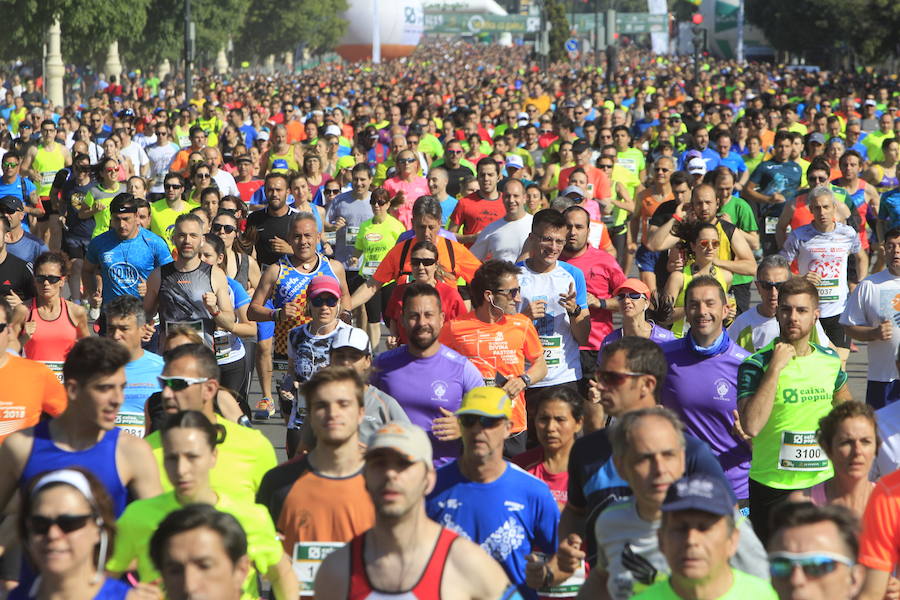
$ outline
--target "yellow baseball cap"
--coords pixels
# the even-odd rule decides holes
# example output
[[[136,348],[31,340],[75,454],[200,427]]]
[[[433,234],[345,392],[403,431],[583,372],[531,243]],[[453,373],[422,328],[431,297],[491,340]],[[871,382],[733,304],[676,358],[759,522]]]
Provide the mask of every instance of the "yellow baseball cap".
[[[502,388],[496,387],[481,386],[471,389],[463,398],[460,408],[456,411],[456,415],[472,414],[490,417],[503,417],[508,419],[511,417],[512,405],[511,399]]]

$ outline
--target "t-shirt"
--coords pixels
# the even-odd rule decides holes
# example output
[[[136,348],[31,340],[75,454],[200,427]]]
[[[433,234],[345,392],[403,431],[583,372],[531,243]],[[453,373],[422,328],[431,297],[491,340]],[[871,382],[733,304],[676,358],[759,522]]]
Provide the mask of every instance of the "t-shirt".
[[[87,249],[86,260],[94,265],[98,265],[103,284],[102,294],[104,303],[122,295],[142,296],[138,291],[138,284],[145,281],[155,268],[169,263],[173,261],[169,248],[161,237],[143,228],[139,228],[136,237],[129,239],[120,239],[115,231],[108,231],[92,239]]]
[[[113,199],[120,193],[125,191],[125,184],[119,183],[115,189],[109,190],[102,187],[100,183],[96,183],[86,194],[83,200],[83,205],[89,208],[93,208],[96,202],[101,202],[104,206],[103,210],[93,215],[95,226],[93,232],[92,237],[96,237],[108,231],[110,226],[111,219],[110,204]]]
[[[467,282],[471,280],[481,263],[464,245],[444,237],[439,237],[434,241],[438,251],[438,262],[447,274],[452,274],[446,281],[452,284],[460,277]],[[416,245],[416,238],[412,238],[394,246],[383,258],[372,277],[376,281],[384,284],[393,280],[404,281],[400,279],[411,272],[410,260],[412,247]],[[400,258],[405,253],[404,263],[400,265]],[[450,253],[452,248],[452,261]]]
[[[26,207],[31,205],[29,198],[32,192],[36,192],[37,188],[33,182],[26,177],[18,176],[10,183],[5,183],[0,178],[0,197],[10,195],[20,199]]]
[[[579,270],[583,273],[586,285],[586,291],[599,299],[608,299],[612,297],[612,292],[625,281],[626,277],[618,263],[609,253],[592,247],[588,245],[580,256],[567,258],[565,262]],[[590,307],[591,329],[588,344],[580,349],[593,350],[599,349],[605,337],[611,332],[613,324],[613,312],[607,309]]]
[[[899,378],[895,362],[900,341],[900,278],[893,275],[887,268],[864,279],[850,295],[845,308],[839,320],[841,325],[863,326],[874,327],[887,320],[892,323],[892,337],[888,340],[868,340],[868,380],[886,382]]]
[[[525,584],[525,557],[534,550],[553,555],[557,547],[557,528],[560,514],[553,497],[545,484],[516,466],[508,463],[500,477],[489,483],[479,483],[468,480],[461,474],[457,460],[438,469],[436,486],[426,499],[426,511],[429,518],[479,545],[504,568],[509,578],[518,588],[523,598],[536,600],[537,593]]]
[[[25,262],[33,265],[37,257],[44,252],[49,252],[48,247],[38,238],[27,232],[23,232],[23,236],[17,241],[13,243],[7,242],[6,249],[9,253],[20,258]]]
[[[895,380],[889,384],[888,398],[893,397],[894,401],[889,402],[886,406],[876,411],[878,432],[881,442],[873,469],[873,480],[875,475],[883,476],[900,469],[900,402],[896,402],[899,380]]]
[[[359,225],[359,229],[355,237],[355,249],[361,252],[358,265],[359,274],[365,277],[371,277],[384,257],[396,244],[399,237],[406,229],[396,218],[387,214],[383,223],[376,223],[370,218]]]
[[[405,345],[378,355],[373,362],[373,373],[371,383],[396,399],[412,423],[423,429],[428,434],[432,444],[434,465],[438,467],[447,463],[459,456],[461,450],[460,441],[440,441],[432,434],[432,423],[435,418],[447,416],[439,409],[454,412],[459,409],[462,398],[469,390],[484,385],[480,372],[468,359],[446,346],[441,346],[435,354],[429,357],[414,357]]]
[[[559,301],[559,294],[568,292],[570,288],[574,289],[578,306],[587,311],[586,283],[582,271],[566,262],[559,262],[547,273],[537,273],[529,268],[525,260],[517,264],[520,270],[519,279],[523,310],[532,303],[542,300],[546,301],[545,315],[532,321],[542,344],[548,369],[547,376],[533,387],[546,387],[579,380],[582,376],[579,347],[571,331],[571,320],[565,308]]]
[[[32,427],[40,420],[41,414],[45,412],[53,417],[59,416],[66,409],[68,397],[65,390],[56,375],[49,367],[42,363],[6,353],[7,363],[0,368],[0,422],[0,444],[8,436],[14,432]]]
[[[172,238],[175,222],[179,216],[188,213],[193,209],[199,206],[197,202],[184,201],[182,209],[179,211],[170,207],[165,199],[161,199],[151,203],[151,217],[150,230],[163,239],[171,250],[175,248]]]
[[[23,302],[29,302],[36,294],[32,265],[15,255],[8,253],[6,257],[0,264],[0,295],[4,296],[8,295],[10,291],[15,292]]]
[[[724,166],[729,168],[736,177],[738,177],[747,170],[747,167],[740,155],[730,150],[726,157],[718,156],[719,166]]]
[[[169,170],[169,166],[179,150],[179,146],[172,141],[164,145],[156,144],[147,147],[146,152],[150,165],[151,188],[150,193],[164,193],[163,183],[165,176]]]
[[[162,373],[164,362],[161,356],[144,350],[142,357],[128,363],[125,368],[127,382],[124,392],[124,401],[116,418],[116,425],[138,437],[145,437],[145,405],[147,400],[152,394],[161,391],[157,377]]]
[[[661,391],[661,403],[678,414],[684,425],[687,433],[707,443],[718,460],[730,483],[735,494],[740,499],[747,499],[749,495],[747,475],[750,467],[751,448],[733,435],[734,412],[737,408],[736,387],[738,368],[749,353],[729,340],[726,348],[717,355],[703,356],[694,351],[691,337],[689,333],[683,338],[668,342],[662,346],[669,367]]]
[[[585,533],[594,531],[594,520],[614,502],[630,497],[632,492],[628,483],[618,475],[612,457],[612,447],[610,442],[608,429],[601,429],[584,436],[576,441],[570,454],[569,471],[568,504],[579,512],[583,512],[587,517]],[[685,436],[685,476],[700,473],[719,478],[725,483],[727,480],[721,467],[706,443],[691,436]],[[596,547],[594,535],[586,535],[588,560],[593,563]],[[733,497],[732,501],[736,503],[737,499]]]
[[[660,207],[667,202],[672,202],[673,209],[677,205],[671,192],[663,198],[655,194],[652,188],[647,188],[638,193],[636,200],[640,216],[640,242],[645,245],[649,238],[649,226],[654,225],[658,226],[659,224],[652,222],[651,219]],[[665,220],[671,218],[672,213],[668,213]]]
[[[544,464],[545,453],[542,446],[535,447],[512,458],[511,462],[520,467],[540,480],[547,484],[560,510],[564,508],[568,498],[568,470],[557,473],[551,473]]]
[[[220,417],[216,422],[225,428],[225,441],[217,446],[218,457],[216,464],[210,472],[210,484],[212,488],[236,501],[241,500],[248,502],[253,502],[264,475],[277,464],[274,448],[260,431],[242,426]],[[157,461],[161,474],[165,474],[160,431],[156,431],[144,438],[150,446]],[[163,475],[160,480],[164,491],[171,491],[173,487],[167,476]]]
[[[620,165],[634,174],[637,175],[646,168],[646,160],[643,153],[639,149],[629,147],[622,151],[618,151],[617,154],[616,163]]]
[[[879,220],[885,221],[885,231],[900,226],[900,187],[882,194],[879,206],[878,217]]]
[[[477,192],[460,199],[450,219],[451,224],[463,227],[463,234],[476,234],[480,232],[488,225],[504,217],[506,211],[500,195],[495,199],[484,199]]]
[[[289,228],[294,210],[289,208],[283,216],[272,216],[266,208],[250,213],[247,219],[247,229],[253,228],[256,232],[256,239],[255,246],[257,257],[261,267],[268,266],[276,263],[282,254],[271,249],[270,240],[277,237],[289,243]]]
[[[775,317],[765,317],[756,308],[746,311],[737,316],[727,331],[730,338],[739,346],[752,353],[756,352],[773,341],[780,333],[780,327]],[[817,319],[810,337],[810,342],[823,346],[829,346],[830,340]]]
[[[372,527],[375,517],[372,502],[367,491],[361,470],[350,476],[342,478],[334,478],[321,475],[311,464],[308,455],[301,459],[287,462],[271,470],[265,475],[256,498],[258,502],[267,508],[278,532],[283,536],[282,543],[285,552],[294,557],[295,546],[300,542],[346,542]]]
[[[161,575],[152,562],[150,555],[150,540],[164,518],[169,514],[183,507],[172,491],[155,497],[137,500],[130,503],[116,523],[117,529],[115,549],[105,567],[112,572],[126,572],[133,560],[137,560],[137,570],[140,581],[147,583],[160,579]],[[282,546],[278,539],[273,522],[264,506],[248,502],[236,501],[224,495],[219,495],[218,502],[214,505],[217,510],[231,515],[237,519],[247,537],[247,554],[250,559],[251,567],[242,587],[242,600],[249,600],[260,598],[257,582],[257,573],[265,573],[282,559]]]
[[[800,276],[815,270],[821,277],[821,281],[817,287],[819,297],[820,319],[841,314],[845,307],[849,291],[847,275],[848,257],[860,251],[861,247],[857,232],[847,225],[835,223],[834,229],[828,232],[819,232],[812,222],[790,232],[781,253],[789,262],[796,258]]]
[[[794,161],[779,162],[774,160],[768,160],[759,164],[751,175],[749,181],[755,184],[758,192],[767,196],[778,193],[784,196],[786,202],[793,198],[800,186],[803,174],[801,167]],[[765,204],[760,206],[761,213],[767,217],[778,217],[784,208],[784,204]],[[774,233],[775,222],[770,226],[767,221],[766,233]]]
[[[478,369],[486,386],[502,385],[506,380],[525,374],[525,361],[534,362],[544,351],[533,323],[521,314],[505,315],[496,323],[485,323],[472,311],[465,315],[444,325],[439,338],[442,343],[467,357]],[[526,429],[526,412],[523,392],[513,399],[511,433],[517,433]]]
[[[593,166],[585,167],[569,167],[561,170],[558,178],[557,189],[562,192],[568,186],[571,173],[578,168],[584,170],[588,180],[587,189],[584,190],[588,198],[600,200],[608,199],[612,197],[611,190],[611,186],[609,178],[603,170]]]
[[[392,177],[384,181],[382,187],[388,191],[392,197],[396,196],[398,192],[404,191],[404,203],[397,208],[396,217],[408,228],[412,228],[412,208],[415,202],[419,197],[430,194],[426,178],[421,176],[414,176],[410,182],[403,181],[397,177]]]
[[[881,571],[892,572],[900,560],[900,471],[896,471],[882,477],[876,484],[869,498],[863,517],[858,562],[866,567]]]
[[[338,218],[343,217],[347,224],[341,229],[336,231],[336,242],[333,246],[335,259],[343,263],[346,269],[356,271],[361,267],[359,262],[351,262],[361,224],[372,218],[373,214],[369,199],[370,193],[363,199],[356,200],[350,191],[337,195],[328,206],[326,213],[326,221],[333,224]]]
[[[504,217],[489,224],[481,230],[470,249],[475,256],[481,260],[493,259],[504,260],[515,263],[521,253],[524,243],[531,231],[533,215],[527,214],[523,217],[514,221],[509,221]]]
[[[612,600],[626,600],[646,589],[656,582],[666,580],[671,572],[666,559],[659,548],[657,532],[662,521],[646,521],[639,516],[633,497],[616,503],[603,512],[596,521],[594,532],[598,546],[597,567],[608,574],[607,589]],[[753,530],[748,520],[736,514],[735,518],[736,526],[740,532],[737,551],[731,561],[733,567],[760,578],[768,577],[768,562],[765,550]]]
[[[815,344],[810,344],[812,352],[805,356],[794,357],[780,373],[770,416],[765,425],[753,440],[750,478],[768,487],[791,490],[806,489],[833,476],[832,464],[816,441],[819,420],[832,410],[834,393],[847,383],[847,375],[841,368],[840,359],[835,351]],[[745,360],[738,370],[738,401],[748,398],[756,393],[774,351],[776,340]]]
[[[778,600],[778,595],[767,580],[747,574],[732,567],[733,583],[724,595],[719,596],[716,600],[743,600],[751,598],[755,600]],[[635,596],[633,600],[682,600],[681,596],[676,593],[668,580],[659,581]]]
[[[444,315],[445,321],[451,321],[468,312],[464,302],[456,287],[437,280],[435,288],[438,292],[441,302],[441,308]],[[395,286],[385,307],[384,312],[385,322],[398,321],[398,337],[401,344],[408,343],[408,336],[405,328],[400,321],[402,317],[402,298],[409,283]]]

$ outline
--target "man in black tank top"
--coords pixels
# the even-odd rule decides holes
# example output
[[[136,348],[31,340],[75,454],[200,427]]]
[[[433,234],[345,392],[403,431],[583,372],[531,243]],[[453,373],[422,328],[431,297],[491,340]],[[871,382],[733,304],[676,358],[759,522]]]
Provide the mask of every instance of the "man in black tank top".
[[[225,273],[219,268],[202,262],[200,256],[200,248],[203,242],[203,225],[201,219],[193,213],[180,215],[176,221],[172,239],[178,252],[178,257],[174,262],[155,269],[147,280],[147,290],[144,300],[144,309],[149,323],[158,310],[162,327],[160,345],[164,346],[166,328],[177,323],[186,323],[198,329],[211,348],[213,333],[217,327],[230,332],[235,326],[234,309]]]
[[[249,215],[247,221],[247,235],[252,237],[255,233],[255,247],[260,268],[264,270],[266,266],[276,263],[282,254],[291,254],[293,251],[288,241],[291,216],[296,211],[287,205],[288,183],[287,177],[281,173],[270,173],[265,180],[265,192],[267,200],[266,208],[254,212]]]

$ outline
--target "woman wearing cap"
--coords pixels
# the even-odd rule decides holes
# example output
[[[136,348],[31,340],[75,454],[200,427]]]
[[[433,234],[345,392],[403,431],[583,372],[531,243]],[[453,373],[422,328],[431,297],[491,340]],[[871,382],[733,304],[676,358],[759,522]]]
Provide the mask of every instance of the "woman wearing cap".
[[[636,336],[651,340],[658,344],[675,339],[674,334],[669,330],[646,319],[646,312],[650,306],[650,291],[646,284],[639,279],[628,278],[613,292],[612,296],[617,298],[622,316],[622,327],[615,330],[608,334],[601,343],[602,347],[626,336]]]
[[[233,515],[240,523],[248,538],[248,555],[253,567],[244,582],[242,598],[249,600],[259,598],[257,583],[257,572],[270,581],[279,600],[298,598],[298,585],[289,561],[279,541],[269,512],[261,505],[233,499],[211,488],[210,473],[217,460],[217,446],[225,440],[225,428],[212,424],[203,413],[196,411],[182,411],[169,416],[162,427],[161,434],[164,469],[174,489],[158,496],[135,501],[128,505],[118,522],[119,542],[106,565],[107,570],[112,574],[121,574],[131,569],[133,562],[141,582],[152,582],[160,579],[160,574],[153,564],[150,555],[150,538],[168,514],[190,504],[208,504],[223,512]]]
[[[413,246],[410,259],[412,281],[396,286],[387,302],[384,315],[393,339],[389,339],[388,346],[395,347],[408,341],[407,333],[400,323],[401,319],[403,296],[408,285],[413,282],[427,283],[437,290],[441,299],[441,306],[446,323],[469,311],[466,306],[456,287],[444,283],[445,275],[438,261],[438,251],[436,245],[424,239]]]
[[[311,320],[304,324],[289,330],[287,337],[288,368],[283,380],[280,392],[283,399],[292,402],[292,409],[288,420],[285,445],[288,457],[293,457],[298,443],[305,416],[305,402],[295,391],[316,372],[329,364],[329,354],[333,339],[338,330],[352,327],[339,319],[340,311],[341,286],[335,278],[323,274],[313,278],[306,289],[306,309]]]
[[[38,575],[31,585],[25,582],[10,593],[9,599],[51,598],[113,600],[147,598],[160,598],[161,594],[154,586],[142,585],[134,590],[124,582],[104,576],[104,567],[107,558],[115,549],[116,527],[112,501],[103,485],[86,469],[74,467],[37,475],[28,485],[24,494],[18,520],[18,532],[31,565]]]
[[[672,302],[673,310],[671,318],[673,322],[672,331],[677,338],[683,337],[686,331],[685,322],[685,292],[690,281],[695,277],[701,275],[709,275],[715,278],[726,292],[731,288],[732,272],[714,266],[714,260],[718,255],[720,240],[718,231],[715,225],[710,223],[695,222],[686,224],[680,234],[687,248],[681,252],[685,253],[683,267],[672,272],[668,279],[662,296]],[[734,316],[733,301],[729,301],[729,325]]]

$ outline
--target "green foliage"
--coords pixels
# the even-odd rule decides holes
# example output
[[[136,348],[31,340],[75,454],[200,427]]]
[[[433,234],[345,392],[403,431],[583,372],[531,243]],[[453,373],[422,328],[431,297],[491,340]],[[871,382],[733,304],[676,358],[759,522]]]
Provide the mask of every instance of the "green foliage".
[[[900,25],[900,4],[891,0],[758,0],[746,0],[746,14],[748,21],[761,29],[771,44],[778,50],[805,54],[813,58],[834,57],[851,49],[861,61],[881,60],[895,51],[897,29]]]
[[[151,0],[0,0],[0,13],[7,16],[3,34],[0,38],[0,57],[6,60],[19,58],[36,64],[42,57],[42,48],[47,30],[55,17],[59,15],[62,34],[62,51],[65,61],[83,64],[102,61],[111,42],[133,38],[143,30],[147,17],[147,9]]]
[[[546,16],[551,27],[549,34],[549,59],[554,62],[565,60],[567,54],[565,48],[565,42],[570,36],[571,29],[566,14],[565,7],[560,0],[546,0]]]
[[[252,56],[261,57],[292,50],[299,44],[304,44],[312,53],[320,53],[333,49],[346,31],[347,23],[341,15],[348,9],[347,0],[295,0],[291,3],[280,0],[254,0],[247,14],[243,29],[236,43],[236,52],[239,56],[246,57]]]

